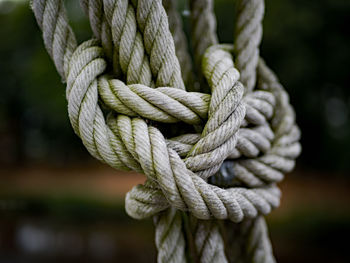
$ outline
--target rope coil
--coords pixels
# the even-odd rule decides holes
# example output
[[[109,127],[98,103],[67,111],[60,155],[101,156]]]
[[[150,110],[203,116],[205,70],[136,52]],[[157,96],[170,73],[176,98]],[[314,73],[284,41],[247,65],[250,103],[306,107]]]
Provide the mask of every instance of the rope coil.
[[[146,175],[146,184],[135,186],[126,196],[125,204],[127,213],[134,218],[141,219],[154,216],[159,262],[185,262],[186,239],[184,235],[181,211],[188,213],[195,218],[194,243],[199,262],[228,262],[217,220],[230,220],[236,223],[257,218],[263,222],[256,224],[256,242],[269,242],[261,215],[267,214],[279,205],[280,192],[275,183],[283,179],[283,174],[293,169],[295,159],[301,151],[299,142],[300,134],[287,94],[272,72],[259,57],[259,46],[262,33],[261,23],[264,9],[263,1],[239,0],[235,46],[217,44],[212,1],[192,1],[195,58],[197,66],[201,62],[201,72],[212,94],[185,91],[185,83],[189,83],[191,65],[182,66],[190,60],[183,33],[179,24],[174,1],[170,0],[165,1],[169,17],[160,0],[145,1],[141,0],[81,0],[82,7],[89,18],[95,38],[84,42],[78,46],[73,32],[69,25],[63,1],[45,0],[34,0],[31,5],[38,23],[43,32],[44,43],[62,78],[67,84],[66,93],[69,117],[73,128],[91,155],[117,169],[137,171]],[[180,134],[172,138],[165,137],[155,123],[179,123],[192,126],[201,133]],[[273,257],[268,245],[260,245],[269,255],[258,262],[267,262]],[[203,42],[198,41],[203,25],[210,25]],[[170,31],[168,18],[173,29],[174,39]]]

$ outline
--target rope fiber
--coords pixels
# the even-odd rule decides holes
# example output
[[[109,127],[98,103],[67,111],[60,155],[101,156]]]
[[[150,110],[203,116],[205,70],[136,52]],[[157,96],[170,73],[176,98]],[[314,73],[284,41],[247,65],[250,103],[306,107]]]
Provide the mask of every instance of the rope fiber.
[[[32,0],[31,6],[39,26],[43,33],[44,44],[66,86],[69,118],[74,131],[92,156],[116,169],[131,170],[145,174],[147,181],[134,187],[126,194],[125,203],[127,214],[136,219],[153,217],[155,226],[155,241],[158,252],[158,262],[255,262],[262,263],[275,262],[264,217],[279,205],[281,193],[276,184],[282,180],[285,174],[293,169],[296,157],[300,154],[300,132],[295,123],[295,115],[287,93],[273,73],[259,56],[259,46],[262,38],[263,0],[237,0],[234,39],[234,44],[217,44],[216,23],[212,0],[190,0],[191,40],[187,39],[175,0],[81,0],[81,6],[89,20],[93,33],[93,38],[78,45],[73,31],[70,26],[63,0]],[[177,136],[171,137],[159,127],[166,125]]]

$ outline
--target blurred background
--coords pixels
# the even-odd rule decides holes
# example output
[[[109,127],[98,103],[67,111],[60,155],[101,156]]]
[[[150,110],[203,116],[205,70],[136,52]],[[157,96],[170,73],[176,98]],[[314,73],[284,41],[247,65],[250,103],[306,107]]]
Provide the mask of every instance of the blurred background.
[[[115,171],[91,158],[70,126],[67,111],[64,87],[44,47],[40,31],[30,10],[28,1],[16,1],[0,0],[0,180],[0,262],[117,262],[127,260],[131,262],[155,262],[155,252],[152,221],[137,221],[129,218],[124,211],[124,195],[134,185],[143,181],[144,177],[138,174]],[[326,262],[342,263],[350,260],[346,250],[350,233],[350,91],[349,87],[350,35],[350,0],[268,0],[266,4],[263,39],[261,52],[268,64],[277,74],[289,93],[297,114],[297,121],[302,131],[303,152],[298,160],[296,169],[281,184],[283,195],[281,207],[267,217],[277,262]],[[234,0],[215,0],[215,9],[218,21],[218,33],[221,42],[232,42]],[[71,22],[80,42],[92,36],[86,17],[82,12],[77,1],[66,1]],[[184,24],[188,24],[189,20],[185,1],[180,1],[179,7],[183,15]]]

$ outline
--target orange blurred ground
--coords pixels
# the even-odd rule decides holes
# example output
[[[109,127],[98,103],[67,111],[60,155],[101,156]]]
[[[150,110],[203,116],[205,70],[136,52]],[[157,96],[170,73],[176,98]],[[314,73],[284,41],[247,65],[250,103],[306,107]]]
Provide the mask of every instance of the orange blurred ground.
[[[127,191],[131,189],[133,186],[144,182],[146,176],[132,172],[123,172],[115,170],[105,165],[93,162],[85,165],[80,165],[65,167],[59,167],[44,165],[29,166],[14,168],[5,168],[0,171],[0,188],[2,193],[34,195],[63,195],[68,193],[83,196],[87,195],[93,197],[104,200],[122,200]],[[295,171],[291,174],[287,175],[284,181],[279,184],[283,193],[281,206],[277,210],[272,213],[271,217],[277,217],[286,213],[290,210],[298,209],[302,207],[322,208],[324,211],[327,207],[335,213],[347,209],[350,202],[349,181],[339,176],[335,176],[330,180],[331,176],[316,172]]]

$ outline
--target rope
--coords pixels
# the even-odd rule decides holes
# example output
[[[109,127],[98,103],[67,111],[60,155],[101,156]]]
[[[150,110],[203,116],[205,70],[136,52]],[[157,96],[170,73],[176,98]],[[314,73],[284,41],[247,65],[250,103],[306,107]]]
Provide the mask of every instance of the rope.
[[[155,236],[155,241],[158,252],[157,261],[160,262],[186,262],[185,249],[185,240],[182,231],[182,220],[180,212],[175,209],[168,209],[165,213],[155,216],[154,219],[156,227]]]
[[[180,15],[177,9],[177,0],[163,0],[163,5],[167,13],[169,22],[169,28],[172,34],[175,46],[176,54],[177,57],[181,66],[182,77],[187,88],[187,90],[191,91],[193,90],[192,83],[193,79],[192,70],[192,62],[191,57],[188,50],[188,45],[186,36],[183,30],[182,20]]]
[[[237,17],[235,25],[235,51],[237,67],[241,74],[241,81],[245,86],[247,91],[251,91],[254,89],[256,81],[256,69],[259,58],[259,47],[262,37],[262,21],[264,13],[264,1],[260,0],[241,0],[237,2]]]
[[[56,68],[63,80],[65,80],[68,72],[68,63],[77,45],[75,36],[71,28],[68,24],[66,11],[62,1],[49,1],[43,0],[41,1],[31,1],[32,8],[35,13],[36,20],[43,33],[43,38],[46,49],[54,62]]]
[[[276,185],[294,166],[294,161],[301,149],[299,144],[300,132],[295,123],[295,116],[286,92],[272,72],[259,57],[259,48],[262,32],[263,1],[245,0],[238,1],[235,46],[217,44],[216,25],[212,1],[191,1],[192,45],[196,67],[203,79],[200,90],[205,90],[203,83],[210,88],[210,94],[186,91],[185,84],[191,83],[191,62],[180,18],[173,0],[138,1],[134,0],[81,0],[81,5],[89,19],[94,38],[77,45],[74,34],[69,25],[63,0],[34,0],[31,5],[39,26],[43,32],[44,44],[63,80],[67,83],[66,92],[69,117],[73,128],[91,155],[114,168],[124,170],[132,170],[145,174],[147,178],[146,184],[136,186],[126,195],[125,204],[127,213],[133,218],[140,219],[154,216],[158,262],[188,262],[187,253],[193,254],[198,262],[229,262],[231,257],[244,258],[243,254],[229,252],[222,231],[222,220],[230,220],[243,234],[241,243],[246,245],[250,262],[274,262],[264,219],[260,216],[267,214],[279,205],[280,192]],[[185,127],[192,127],[192,133],[179,134],[175,137],[167,137],[161,124],[178,123]],[[189,213],[193,219],[190,223],[184,220],[184,212]],[[239,239],[231,242],[233,248],[238,245]],[[187,90],[198,90],[195,86]]]
[[[242,263],[247,262],[265,262],[274,263],[275,261],[274,257],[272,253],[272,249],[268,234],[267,228],[265,220],[262,216],[258,216],[257,218],[246,220],[239,224],[232,224],[232,222],[225,222],[225,226],[227,239],[226,244],[228,244],[228,248],[227,250],[228,256],[232,262]]]
[[[212,0],[190,0],[191,22],[191,28],[192,44],[194,52],[194,56],[197,67],[201,69],[202,62],[202,58],[207,48],[218,43],[218,40],[216,32],[216,18],[215,18],[213,2]]]
[[[106,19],[104,12],[103,13],[104,8],[102,0],[80,0],[80,3],[85,13],[89,19],[91,28],[94,34],[94,37],[100,41],[105,53],[107,58],[111,59],[113,60],[108,62],[112,63],[113,61],[114,54],[115,49],[112,38],[111,29]]]
[[[215,262],[228,262],[225,254],[224,247],[224,242],[220,233],[219,227],[217,222],[214,220],[207,221],[199,220],[196,222],[195,237],[195,243],[198,255],[198,262],[208,263]]]

